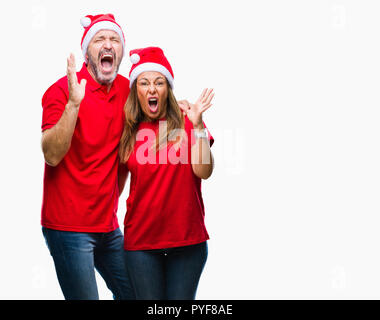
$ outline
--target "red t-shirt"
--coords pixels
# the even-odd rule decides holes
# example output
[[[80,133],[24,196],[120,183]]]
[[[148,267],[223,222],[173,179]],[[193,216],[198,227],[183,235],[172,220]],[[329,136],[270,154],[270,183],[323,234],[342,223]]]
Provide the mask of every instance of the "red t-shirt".
[[[166,147],[157,152],[151,151],[151,147],[155,142],[155,133],[159,127],[159,121],[148,123],[144,122],[140,124],[134,150],[127,162],[127,167],[131,174],[130,194],[127,200],[127,211],[124,222],[125,250],[144,250],[168,248],[196,244],[208,240],[209,236],[205,227],[204,220],[205,211],[201,191],[201,180],[193,172],[191,164],[191,145],[196,141],[194,136],[192,123],[185,116],[185,129],[188,139],[184,139],[180,149],[176,151],[173,146]],[[209,133],[210,146],[214,140]]]
[[[108,94],[107,87],[98,84],[89,73],[84,63],[82,69],[77,74],[78,80],[87,79],[85,96],[80,105],[76,126],[73,135],[70,149],[59,164],[55,167],[45,165],[42,211],[41,223],[44,227],[66,231],[89,232],[109,232],[115,230],[118,226],[117,216],[118,200],[119,195],[117,175],[119,162],[118,149],[124,123],[124,113],[123,108],[129,93],[129,80],[120,75],[116,77]],[[52,127],[59,121],[69,97],[67,77],[63,77],[50,87],[45,93],[42,99],[43,114],[42,121],[42,131]]]

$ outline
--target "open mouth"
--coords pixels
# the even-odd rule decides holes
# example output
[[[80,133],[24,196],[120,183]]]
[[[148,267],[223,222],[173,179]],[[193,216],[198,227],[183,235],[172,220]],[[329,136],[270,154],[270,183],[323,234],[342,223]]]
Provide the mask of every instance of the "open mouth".
[[[100,62],[102,69],[103,73],[108,73],[112,72],[114,60],[114,58],[113,54],[109,53],[105,53],[101,55]]]
[[[156,98],[149,98],[148,101],[149,108],[152,113],[156,113],[158,109],[158,99]]]

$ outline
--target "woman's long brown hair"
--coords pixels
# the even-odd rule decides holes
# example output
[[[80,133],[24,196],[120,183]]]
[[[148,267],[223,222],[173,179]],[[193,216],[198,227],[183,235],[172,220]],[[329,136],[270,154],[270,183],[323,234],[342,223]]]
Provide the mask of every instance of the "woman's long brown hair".
[[[134,81],[124,108],[125,118],[124,128],[120,142],[119,153],[120,161],[124,163],[127,162],[130,156],[133,151],[136,140],[137,131],[140,123],[144,120],[145,116],[138,100],[137,91],[137,81]],[[167,144],[168,140],[171,140],[171,134],[175,132],[178,129],[184,129],[184,117],[182,112],[178,105],[177,101],[169,84],[167,80],[168,94],[166,108],[166,113],[167,129],[164,134],[156,137],[156,150],[160,149]]]

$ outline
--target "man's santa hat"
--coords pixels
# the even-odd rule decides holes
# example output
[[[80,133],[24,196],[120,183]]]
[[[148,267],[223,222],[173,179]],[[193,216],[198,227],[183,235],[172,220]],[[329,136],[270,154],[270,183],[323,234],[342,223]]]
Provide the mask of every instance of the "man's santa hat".
[[[116,32],[119,36],[121,40],[123,47],[123,51],[125,47],[125,40],[123,32],[119,24],[116,23],[115,19],[113,14],[101,14],[96,16],[88,15],[80,19],[80,21],[85,30],[82,39],[81,44],[82,52],[86,62],[87,63],[86,55],[88,46],[92,39],[98,31],[103,30],[111,30]]]
[[[166,78],[173,89],[174,75],[172,69],[167,59],[164,54],[162,49],[158,47],[146,47],[148,48],[136,49],[130,51],[130,58],[132,65],[129,75],[130,79],[130,87],[140,74],[147,71],[154,71],[162,73]]]

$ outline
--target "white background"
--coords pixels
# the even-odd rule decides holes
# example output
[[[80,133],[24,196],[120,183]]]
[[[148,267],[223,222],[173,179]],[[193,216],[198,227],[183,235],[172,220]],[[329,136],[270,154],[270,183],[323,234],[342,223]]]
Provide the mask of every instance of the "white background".
[[[156,44],[163,48],[175,72],[175,96],[194,101],[205,87],[213,87],[216,92],[213,107],[206,112],[205,120],[215,139],[213,150],[216,160],[214,175],[203,186],[207,227],[210,235],[208,260],[198,288],[197,299],[313,299],[380,298],[380,152],[379,148],[380,136],[380,3],[376,1],[281,0],[187,1],[180,0],[110,1],[15,1],[2,3],[0,66],[1,115],[0,119],[1,149],[1,169],[0,299],[63,299],[53,264],[41,232],[40,213],[42,196],[43,158],[40,146],[41,98],[46,88],[65,74],[67,56],[72,52],[76,55],[79,69],[83,61],[79,44],[84,31],[78,21],[86,14],[113,13],[125,32],[127,50]],[[98,277],[100,299],[112,298],[102,279]],[[123,222],[128,188],[120,198],[119,223]],[[121,74],[128,75],[130,64],[125,58],[120,69]]]

